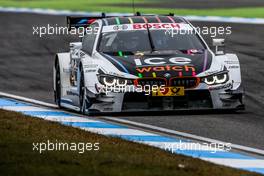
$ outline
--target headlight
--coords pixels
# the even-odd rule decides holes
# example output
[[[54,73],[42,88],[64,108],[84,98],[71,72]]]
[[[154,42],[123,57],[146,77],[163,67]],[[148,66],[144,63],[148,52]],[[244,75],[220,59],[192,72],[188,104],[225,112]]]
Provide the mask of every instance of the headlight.
[[[104,85],[109,87],[118,86],[122,87],[128,85],[133,85],[133,83],[134,83],[132,79],[127,79],[113,76],[109,75],[102,75],[100,76],[99,77],[99,82]]]
[[[203,81],[204,82],[208,85],[213,85],[226,83],[228,80],[229,79],[228,74],[227,72],[222,72],[224,73],[221,73],[205,77],[202,79]]]
[[[105,85],[110,87],[115,85],[117,81],[115,78],[109,77],[103,77],[102,79],[102,83]]]

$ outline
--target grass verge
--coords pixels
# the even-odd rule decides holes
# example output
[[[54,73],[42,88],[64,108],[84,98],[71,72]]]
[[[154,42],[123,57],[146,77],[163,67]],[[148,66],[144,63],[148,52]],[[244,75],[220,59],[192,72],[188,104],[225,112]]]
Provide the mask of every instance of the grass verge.
[[[179,175],[183,176],[187,175],[221,176],[251,175],[258,175],[253,173],[216,165],[197,159],[169,153],[155,148],[126,141],[117,138],[107,137],[90,133],[74,128],[61,125],[57,123],[35,118],[25,116],[17,113],[0,110],[0,165],[1,175],[92,175],[124,176],[145,175],[163,175]],[[43,142],[48,141],[54,141],[72,143],[84,142],[95,143],[99,142],[100,151],[85,151],[82,155],[74,151],[46,151],[41,154],[37,151],[32,151],[33,147],[32,143]]]
[[[19,7],[40,8],[65,9],[76,11],[79,10],[86,11],[109,12],[133,12],[132,7],[123,7],[107,6],[110,2],[107,0],[99,0],[95,1],[87,0],[74,0],[76,1],[68,0],[36,0],[32,1],[18,0],[0,0],[0,6],[5,7]],[[172,12],[178,15],[188,15],[211,16],[223,16],[246,17],[253,17],[264,18],[264,7],[258,7],[256,8],[244,8],[222,9],[197,9],[199,10],[191,9],[167,9],[139,8],[135,10],[145,13],[154,13],[161,14],[168,13]],[[114,4],[131,3],[131,0],[111,0],[111,3]],[[138,0],[134,1],[141,3],[147,3]],[[146,2],[149,3],[151,2]]]

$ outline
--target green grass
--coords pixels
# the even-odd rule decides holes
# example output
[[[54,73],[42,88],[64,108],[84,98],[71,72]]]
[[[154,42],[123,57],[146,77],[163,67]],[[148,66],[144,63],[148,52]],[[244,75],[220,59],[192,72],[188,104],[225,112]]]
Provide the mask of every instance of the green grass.
[[[223,176],[258,175],[253,173],[238,170],[216,165],[188,157],[177,155],[147,146],[121,140],[122,139],[107,137],[86,132],[75,128],[64,126],[54,122],[50,122],[40,119],[29,117],[16,113],[0,110],[0,167],[1,175],[28,175],[26,176],[35,175],[68,175],[111,176],[116,176],[120,175],[125,176],[145,175],[154,176],[178,175],[183,176],[192,175],[203,176]],[[100,151],[87,151],[82,154],[71,151],[48,151],[41,153],[32,150],[32,143],[48,141],[55,141],[71,143],[86,142],[94,143],[99,142]]]
[[[112,1],[104,0],[98,0],[94,1],[90,0],[74,0],[76,1],[68,0],[0,0],[0,6],[7,7],[18,7],[41,8],[65,9],[76,11],[80,10],[83,11],[111,12],[132,12],[132,8],[128,7],[124,7],[108,6],[105,4],[114,3],[120,4],[123,3],[130,3],[132,0],[110,0]],[[246,17],[253,17],[264,18],[264,7],[257,8],[245,8],[223,9],[201,9],[197,10],[189,9],[164,9],[142,8],[138,8],[135,10],[145,13],[156,13],[160,14],[172,12],[179,15],[188,15],[211,16],[223,16]],[[142,1],[136,0],[136,2],[143,3]],[[152,2],[147,2],[150,3]]]

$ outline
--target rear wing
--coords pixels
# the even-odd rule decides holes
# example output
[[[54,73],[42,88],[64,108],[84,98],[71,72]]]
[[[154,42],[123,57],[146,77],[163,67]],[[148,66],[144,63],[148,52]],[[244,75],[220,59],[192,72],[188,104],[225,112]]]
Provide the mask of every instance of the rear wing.
[[[73,28],[77,28],[81,27],[85,28],[89,26],[91,24],[96,20],[98,19],[102,19],[108,17],[118,17],[116,16],[106,16],[106,14],[104,13],[100,14],[102,15],[94,16],[77,17],[75,17],[67,16],[67,26],[69,31]],[[130,17],[133,16],[141,16],[140,12],[136,12],[134,15],[130,15]],[[168,14],[163,16],[174,16],[174,14],[172,13]],[[129,17],[127,16],[122,16],[125,17]],[[144,15],[147,16],[149,15]]]

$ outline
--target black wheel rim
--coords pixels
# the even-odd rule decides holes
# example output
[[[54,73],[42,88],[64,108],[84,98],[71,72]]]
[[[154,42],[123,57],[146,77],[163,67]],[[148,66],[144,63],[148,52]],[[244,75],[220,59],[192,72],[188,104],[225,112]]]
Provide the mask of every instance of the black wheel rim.
[[[57,65],[56,68],[56,101],[59,106],[60,106],[61,96],[61,85],[60,76],[59,65]]]
[[[81,72],[80,87],[80,109],[81,113],[83,113],[84,115],[86,107],[86,103],[83,101],[85,101],[84,92],[85,91],[84,88],[84,78],[82,70]]]

